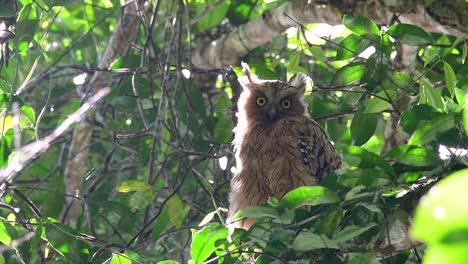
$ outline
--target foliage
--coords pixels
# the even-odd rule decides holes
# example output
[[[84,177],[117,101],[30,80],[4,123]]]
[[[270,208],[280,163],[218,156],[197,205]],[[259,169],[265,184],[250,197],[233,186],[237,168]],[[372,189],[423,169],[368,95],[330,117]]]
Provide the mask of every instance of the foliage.
[[[89,169],[78,194],[66,192],[65,169],[71,131],[54,142],[45,153],[0,187],[0,262],[11,263],[200,263],[207,262],[234,263],[257,256],[256,263],[307,263],[311,260],[318,263],[417,263],[426,247],[418,243],[407,245],[409,223],[420,197],[441,179],[416,210],[412,236],[428,245],[424,263],[438,263],[441,257],[452,256],[454,261],[459,260],[467,246],[467,213],[465,192],[468,158],[459,154],[467,146],[468,114],[465,104],[468,89],[467,40],[433,33],[411,24],[377,25],[365,17],[345,16],[343,20],[346,29],[333,33],[327,41],[314,37],[313,30],[325,27],[332,33],[332,27],[320,24],[302,25],[252,51],[244,59],[261,78],[286,79],[296,72],[307,72],[314,80],[314,88],[306,97],[311,116],[321,123],[343,157],[343,169],[326,177],[320,186],[298,188],[279,201],[272,199],[266,204],[241,211],[237,217],[253,217],[258,221],[249,231],[235,230],[231,235],[224,221],[228,200],[230,171],[235,162],[227,144],[231,139],[230,99],[234,92],[229,83],[218,80],[209,91],[195,77],[212,73],[190,68],[190,48],[208,37],[214,39],[280,3],[244,0],[192,1],[149,1],[137,41],[128,55],[115,62],[109,72],[113,82],[111,93],[88,121],[95,123],[90,151]],[[10,42],[12,53],[9,67],[2,68],[0,82],[2,108],[1,123],[0,166],[6,167],[22,146],[48,135],[79,107],[86,84],[94,72],[104,70],[97,67],[120,15],[120,4],[116,1],[36,1],[20,0],[15,39]],[[403,43],[417,50],[416,60],[409,66],[400,61]],[[67,210],[71,198],[80,203],[82,210],[73,222]],[[393,145],[395,133],[403,139]]]

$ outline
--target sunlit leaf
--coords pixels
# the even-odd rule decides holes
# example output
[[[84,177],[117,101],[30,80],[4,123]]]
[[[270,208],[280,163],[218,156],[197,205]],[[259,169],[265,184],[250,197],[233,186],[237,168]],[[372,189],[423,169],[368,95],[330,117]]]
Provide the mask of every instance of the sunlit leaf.
[[[13,239],[16,239],[17,232],[16,231],[11,225],[11,224],[0,221],[0,242],[8,246],[9,246]]]
[[[21,106],[21,111],[29,120],[32,124],[34,124],[36,120],[36,117],[34,109],[30,106],[25,104]]]
[[[466,199],[466,186],[468,186],[468,168],[451,174],[446,178],[437,183],[421,200],[415,211],[414,222],[413,227],[410,234],[414,239],[422,241],[426,243],[430,246],[443,244],[450,245],[455,247],[455,244],[463,243],[467,244],[466,235],[464,240],[447,241],[447,235],[458,232],[468,231],[468,222],[465,220],[468,219],[468,199]]]
[[[408,145],[421,145],[429,142],[435,139],[443,133],[455,127],[456,123],[454,117],[451,115],[444,115],[426,123],[415,131],[411,138],[409,140]]]
[[[111,259],[110,263],[113,264],[132,264],[132,262],[129,258],[122,254],[115,254]]]
[[[381,112],[388,109],[391,105],[390,101],[391,102],[397,98],[398,94],[393,90],[385,90],[387,91],[382,91],[376,94],[376,96],[372,97],[363,113],[376,113]]]
[[[263,217],[278,219],[279,217],[279,213],[273,208],[261,206],[250,206],[252,207],[247,207],[243,209],[234,216],[234,219],[238,219],[246,217],[255,218],[265,218]]]
[[[350,34],[340,42],[340,46],[339,46],[337,51],[336,60],[342,60],[349,59],[355,57],[365,50],[365,49],[369,47],[370,41],[356,34]]]
[[[387,33],[395,39],[400,41],[406,44],[415,46],[419,46],[428,44],[432,42],[431,36],[425,31],[419,27],[414,25],[408,24],[395,24],[388,29]]]
[[[463,121],[465,133],[465,135],[468,135],[468,108],[466,105],[463,109]],[[468,92],[465,96],[464,101],[467,102],[468,102]]]
[[[217,247],[216,242],[220,240],[226,240],[228,235],[228,231],[226,227],[225,227],[219,223],[214,223],[207,226],[198,231],[192,229],[192,237],[193,237],[191,245],[191,254],[193,262],[197,264],[202,263],[215,251]]]
[[[445,78],[446,84],[451,96],[451,98],[453,98],[455,91],[455,86],[456,78],[455,73],[452,68],[448,63],[444,61],[444,68]]]
[[[153,188],[152,186],[145,182],[141,181],[133,180],[128,180],[130,181],[125,181],[120,184],[120,185],[116,187],[116,190],[119,192],[123,192],[123,193],[135,191],[150,190],[154,189]]]
[[[181,264],[177,261],[173,260],[166,260],[162,261],[160,261],[156,264]]]
[[[295,251],[309,251],[317,249],[326,248],[339,249],[338,243],[335,241],[330,239],[323,235],[314,234],[314,233],[307,231],[302,231],[293,241],[292,246]]]
[[[428,82],[424,80],[420,80],[420,90],[419,94],[420,100],[419,99],[420,104],[427,104],[431,106],[439,109],[443,109],[444,107],[444,101],[441,95],[442,91],[441,89],[436,89]]]
[[[468,55],[468,42],[465,41],[463,46],[462,59],[462,64],[465,64],[466,59]]]
[[[167,203],[167,209],[170,221],[178,228],[181,226],[185,219],[185,215],[188,213],[189,207],[186,206],[177,194],[175,194]]]
[[[380,35],[380,31],[376,24],[367,18],[362,16],[355,16],[345,15],[343,19],[343,24],[349,29],[355,33],[359,35],[364,35],[369,34]]]
[[[429,166],[438,164],[439,160],[435,153],[425,148],[418,147],[407,145],[398,146],[386,154],[399,162],[406,165],[419,167],[422,166]]]
[[[332,83],[334,85],[346,85],[351,84],[359,80],[367,73],[367,69],[364,63],[360,62],[353,62],[339,69],[335,74]]]
[[[281,208],[285,208],[294,209],[306,205],[311,205],[313,206],[321,204],[335,203],[339,200],[336,193],[324,187],[320,186],[303,186],[289,192],[283,197],[278,206]]]

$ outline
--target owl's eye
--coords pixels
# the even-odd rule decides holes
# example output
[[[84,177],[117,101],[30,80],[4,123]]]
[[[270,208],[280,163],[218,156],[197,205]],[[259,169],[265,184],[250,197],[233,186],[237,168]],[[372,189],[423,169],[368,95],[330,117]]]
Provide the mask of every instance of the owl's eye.
[[[259,96],[258,98],[257,96],[256,103],[258,106],[263,106],[265,105],[267,101],[266,97],[262,96]]]
[[[281,106],[285,109],[289,109],[292,105],[292,102],[288,99],[283,99],[281,102]]]

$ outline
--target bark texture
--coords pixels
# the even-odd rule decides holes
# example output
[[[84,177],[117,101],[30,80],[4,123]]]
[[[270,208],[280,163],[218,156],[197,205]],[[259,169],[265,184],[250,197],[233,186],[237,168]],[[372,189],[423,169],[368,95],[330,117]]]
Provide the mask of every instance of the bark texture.
[[[78,197],[82,181],[89,169],[88,163],[89,155],[89,147],[91,143],[93,127],[90,121],[84,121],[74,128],[72,139],[70,146],[69,156],[65,171],[65,181],[67,189],[67,194]],[[110,67],[111,63],[127,53],[136,37],[141,20],[137,13],[140,8],[144,8],[136,1],[129,4],[123,8],[121,16],[114,32],[110,37],[109,44],[103,55],[100,59],[98,69],[106,69]],[[96,71],[92,77],[87,87],[86,91],[87,95],[94,94],[107,86],[111,86],[112,82],[110,73],[105,71]],[[80,205],[76,199],[69,199],[67,217],[72,225],[79,214]],[[88,116],[92,119],[92,114]]]
[[[446,5],[446,1],[437,1],[428,7],[424,7],[424,1],[396,0],[359,0],[355,1],[339,0],[321,1],[297,0],[295,1],[287,2],[276,8],[265,12],[262,16],[239,27],[232,32],[214,41],[209,41],[197,46],[192,61],[196,68],[205,69],[219,69],[236,63],[240,57],[247,54],[251,50],[268,42],[274,37],[282,33],[287,28],[296,26],[296,22],[287,17],[286,14],[302,24],[309,23],[326,23],[332,25],[341,24],[344,14],[362,15],[369,18],[378,24],[389,24],[394,18],[403,23],[408,23],[416,25],[428,31],[463,37],[468,31],[468,3],[464,0],[455,0]]]

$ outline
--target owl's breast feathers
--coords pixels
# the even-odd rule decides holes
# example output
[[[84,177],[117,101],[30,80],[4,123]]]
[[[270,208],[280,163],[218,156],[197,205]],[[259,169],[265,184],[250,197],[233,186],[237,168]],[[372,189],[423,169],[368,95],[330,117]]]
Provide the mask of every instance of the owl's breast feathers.
[[[320,126],[315,122],[304,116],[284,119],[267,126],[260,122],[250,124],[242,129],[237,130],[234,142],[238,172],[233,179],[233,193],[238,189],[248,189],[246,193],[254,192],[263,196],[264,200],[270,196],[279,199],[286,193],[295,188],[306,185],[314,185],[331,171],[338,168],[341,163],[339,155],[329,141]]]

